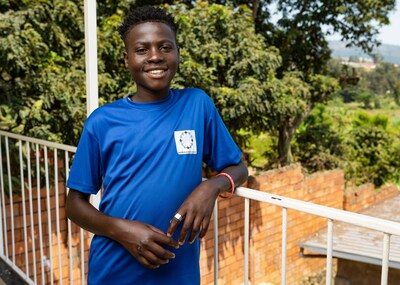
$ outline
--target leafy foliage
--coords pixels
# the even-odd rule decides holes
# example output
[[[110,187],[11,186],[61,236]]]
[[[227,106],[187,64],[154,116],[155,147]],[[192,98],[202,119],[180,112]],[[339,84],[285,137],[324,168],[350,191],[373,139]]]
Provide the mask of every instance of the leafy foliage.
[[[214,100],[222,115],[227,125],[241,146],[246,146],[247,138],[241,130],[246,130],[256,134],[269,130],[279,137],[277,149],[279,154],[278,164],[287,164],[291,162],[290,145],[295,130],[313,107],[315,103],[325,100],[331,94],[337,90],[338,85],[335,79],[320,75],[311,75],[306,82],[300,72],[288,72],[280,79],[276,77],[276,71],[281,62],[276,47],[267,47],[263,38],[255,33],[251,10],[244,6],[240,6],[236,8],[202,2],[198,2],[190,9],[185,4],[171,6],[181,30],[178,40],[181,50],[182,63],[175,84],[182,86],[197,86],[207,91]]]
[[[297,158],[308,171],[312,172],[337,168],[342,168],[345,173],[347,184],[358,185],[365,183],[372,183],[376,186],[380,186],[388,182],[400,183],[400,162],[399,157],[400,143],[400,132],[388,131],[390,122],[387,116],[380,114],[372,116],[364,112],[352,114],[347,111],[341,113],[331,107],[330,110],[322,105],[318,105],[300,127],[296,135],[294,152]]]
[[[4,13],[0,14],[0,32],[3,36],[0,40],[0,91],[2,95],[0,100],[2,117],[11,118],[3,123],[2,127],[15,132],[59,142],[63,142],[73,144],[77,143],[77,132],[81,128],[85,112],[82,105],[84,98],[84,81],[85,83],[83,52],[83,23],[81,1],[47,1],[4,1],[0,9],[11,7]]]
[[[265,86],[273,77],[274,71],[281,64],[277,49],[272,47],[267,48],[262,37],[255,33],[251,12],[247,7],[242,6],[237,9],[214,4],[210,5],[206,2],[200,2],[190,10],[184,5],[175,5],[170,7],[174,14],[181,30],[177,38],[181,51],[181,63],[179,71],[174,82],[176,86],[195,86],[204,89],[214,100],[228,127],[242,146],[245,142],[245,138],[240,130],[264,130],[267,119],[266,114],[271,110],[271,104],[268,100],[265,90]]]
[[[340,130],[340,116],[335,117],[328,113],[325,106],[319,103],[312,112],[301,125],[296,134],[295,143],[295,150],[294,152],[297,158],[306,169],[311,172],[337,168],[345,158],[344,157],[345,146],[343,142],[344,138],[344,134]]]
[[[346,162],[345,164],[346,178],[356,184],[361,184],[369,181],[377,186],[380,186],[389,181],[400,182],[400,165],[399,144],[396,145],[393,137],[381,127],[370,124],[356,127],[352,132],[351,137],[348,141],[349,145]]]

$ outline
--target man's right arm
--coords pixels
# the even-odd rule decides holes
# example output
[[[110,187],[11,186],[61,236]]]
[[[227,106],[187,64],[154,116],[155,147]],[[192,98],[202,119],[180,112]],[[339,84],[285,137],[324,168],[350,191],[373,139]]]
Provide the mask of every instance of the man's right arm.
[[[122,245],[144,266],[151,269],[157,268],[161,265],[167,263],[171,259],[175,257],[174,253],[164,248],[167,245],[175,248],[179,247],[177,242],[158,229],[148,224],[109,216],[96,209],[89,201],[90,195],[71,189],[68,194],[66,204],[66,212],[69,219],[84,229],[98,235],[104,236],[116,241]]]

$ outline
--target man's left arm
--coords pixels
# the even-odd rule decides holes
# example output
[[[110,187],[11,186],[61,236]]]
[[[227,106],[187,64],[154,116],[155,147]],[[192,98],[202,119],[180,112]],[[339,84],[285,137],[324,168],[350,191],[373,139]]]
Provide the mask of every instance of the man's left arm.
[[[199,184],[183,203],[177,211],[178,217],[181,216],[182,220],[175,217],[172,218],[167,235],[172,236],[179,224],[183,223],[182,229],[178,240],[179,244],[183,244],[189,232],[191,231],[188,241],[189,243],[193,243],[198,233],[199,233],[199,238],[203,238],[206,234],[208,229],[214,207],[215,201],[219,195],[226,195],[227,193],[232,191],[232,181],[235,187],[239,186],[247,180],[248,174],[247,168],[242,161],[239,164],[226,167],[219,173],[224,173],[228,175],[218,175],[206,180]]]

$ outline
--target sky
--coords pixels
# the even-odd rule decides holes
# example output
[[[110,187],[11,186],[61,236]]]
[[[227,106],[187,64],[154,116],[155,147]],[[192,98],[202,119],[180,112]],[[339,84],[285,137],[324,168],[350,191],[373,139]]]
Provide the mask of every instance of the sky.
[[[390,25],[386,26],[384,26],[381,30],[379,35],[378,38],[382,43],[387,44],[397,45],[400,46],[400,0],[397,0],[396,5],[396,11],[390,13]]]

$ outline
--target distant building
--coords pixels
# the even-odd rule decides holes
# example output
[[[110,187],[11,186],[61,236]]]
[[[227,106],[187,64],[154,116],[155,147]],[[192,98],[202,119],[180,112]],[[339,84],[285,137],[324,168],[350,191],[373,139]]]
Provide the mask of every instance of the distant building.
[[[341,58],[340,60],[342,64],[355,68],[362,68],[367,70],[371,70],[376,68],[376,65],[371,58],[364,58],[354,57],[350,57],[348,58]]]

